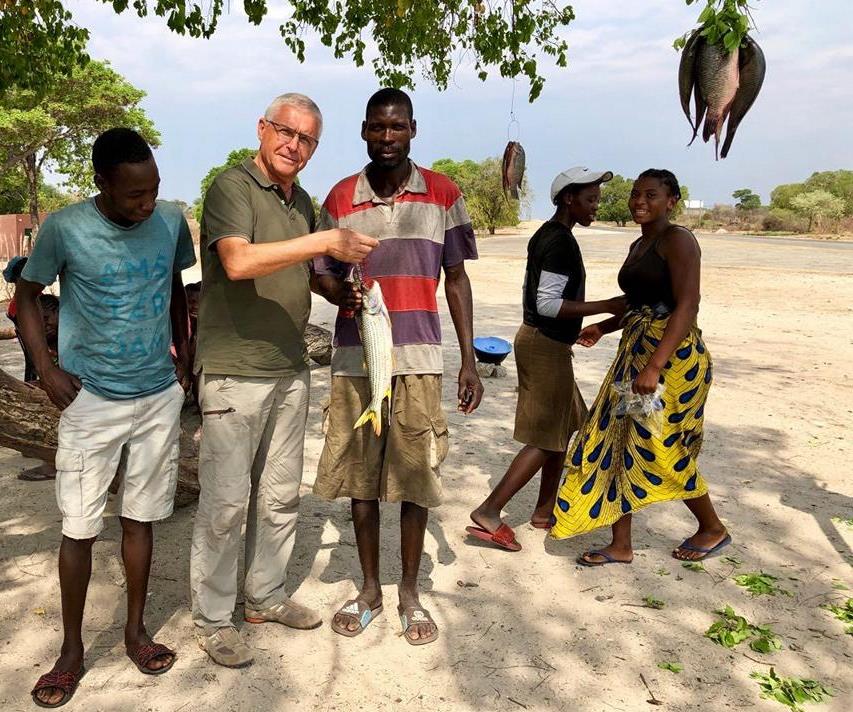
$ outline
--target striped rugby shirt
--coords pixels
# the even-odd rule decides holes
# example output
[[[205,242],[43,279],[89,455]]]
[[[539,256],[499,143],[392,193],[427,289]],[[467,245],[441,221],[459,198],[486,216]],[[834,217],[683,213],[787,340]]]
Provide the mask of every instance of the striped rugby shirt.
[[[391,319],[394,348],[394,374],[443,374],[440,321],[436,298],[441,268],[455,266],[467,259],[477,259],[477,251],[474,233],[460,190],[450,179],[443,175],[420,167],[411,162],[410,175],[401,193],[392,200],[377,196],[370,185],[364,170],[339,182],[330,192],[322,208],[317,229],[348,228],[374,237],[381,242],[362,265],[363,274],[379,281]],[[340,309],[336,320],[331,368],[334,375],[366,376],[363,351],[355,319],[342,315]],[[319,257],[314,260],[315,274],[347,277],[349,266],[330,257]]]

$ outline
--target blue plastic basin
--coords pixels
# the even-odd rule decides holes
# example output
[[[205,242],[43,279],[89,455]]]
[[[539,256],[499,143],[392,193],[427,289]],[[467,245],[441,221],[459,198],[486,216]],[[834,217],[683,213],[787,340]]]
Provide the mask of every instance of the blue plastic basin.
[[[497,337],[475,337],[473,343],[476,357],[480,362],[492,364],[500,364],[512,352],[512,345],[504,339]]]

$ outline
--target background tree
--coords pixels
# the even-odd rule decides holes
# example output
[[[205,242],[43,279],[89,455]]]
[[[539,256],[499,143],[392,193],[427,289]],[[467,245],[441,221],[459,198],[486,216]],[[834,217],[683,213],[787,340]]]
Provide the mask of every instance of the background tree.
[[[619,175],[615,175],[612,179],[602,185],[601,194],[601,200],[598,207],[597,220],[616,223],[620,226],[624,226],[631,218],[631,214],[628,208],[628,201],[633,183],[634,182]]]
[[[52,85],[42,95],[30,89],[13,88],[0,95],[0,169],[4,172],[16,167],[23,171],[26,181],[29,211],[35,227],[39,224],[39,189],[45,167],[65,177],[65,185],[81,194],[90,194],[94,189],[91,162],[91,146],[97,136],[105,130],[117,126],[123,126],[137,130],[153,146],[159,145],[159,135],[139,104],[146,93],[134,87],[105,63],[93,61],[82,68],[74,69],[70,78]]]
[[[202,180],[200,186],[200,195],[193,205],[193,212],[196,220],[200,223],[201,221],[204,198],[208,190],[217,176],[227,169],[238,165],[243,162],[246,158],[254,158],[258,149],[248,148],[243,148],[231,151],[223,164],[211,168],[207,174]]]
[[[836,220],[844,216],[845,205],[843,200],[827,191],[818,189],[797,195],[791,201],[791,205],[794,210],[808,219],[807,232],[811,231],[814,223],[820,225],[826,220]]]
[[[741,210],[753,210],[761,207],[761,200],[759,195],[755,193],[750,189],[746,188],[736,190],[732,193],[732,197],[736,200],[736,207]]]
[[[469,159],[459,162],[449,159],[440,159],[432,164],[432,169],[448,176],[458,185],[464,197],[475,230],[486,230],[493,235],[498,227],[518,225],[519,219],[520,201],[505,198],[502,188],[501,161],[496,158],[488,158],[478,163]],[[526,200],[530,198],[525,176],[520,189]]]
[[[20,167],[16,166],[0,174],[0,214],[12,214],[25,213],[29,211],[29,199],[26,179]],[[38,203],[42,212],[51,212],[64,207],[74,201],[75,196],[63,192],[55,186],[41,182],[38,187],[39,195]]]
[[[799,195],[818,190],[826,192],[842,200],[844,204],[844,215],[848,216],[853,215],[853,171],[847,170],[815,172],[805,182],[778,185],[771,193],[771,208],[794,210],[793,199]]]
[[[680,217],[684,211],[686,203],[690,198],[690,194],[688,186],[684,185],[680,185],[681,199],[676,204],[670,217],[674,220]]]

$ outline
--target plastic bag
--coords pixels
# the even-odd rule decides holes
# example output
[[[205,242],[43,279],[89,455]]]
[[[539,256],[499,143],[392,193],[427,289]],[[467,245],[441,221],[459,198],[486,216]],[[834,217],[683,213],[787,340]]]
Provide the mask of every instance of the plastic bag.
[[[614,409],[614,414],[618,416],[629,415],[656,438],[660,439],[662,434],[664,404],[661,397],[664,391],[664,384],[658,384],[654,393],[645,395],[637,394],[632,391],[633,381],[628,380],[612,383],[611,388],[619,398]]]

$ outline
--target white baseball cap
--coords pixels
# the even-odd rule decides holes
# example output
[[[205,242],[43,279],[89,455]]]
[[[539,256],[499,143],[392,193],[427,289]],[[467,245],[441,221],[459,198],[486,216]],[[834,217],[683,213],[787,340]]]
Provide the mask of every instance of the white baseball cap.
[[[575,184],[583,185],[609,181],[614,177],[612,171],[593,171],[585,167],[577,166],[568,169],[557,175],[553,181],[551,187],[551,197],[552,203],[556,205],[556,199],[559,193],[565,188],[570,185]]]

